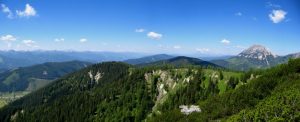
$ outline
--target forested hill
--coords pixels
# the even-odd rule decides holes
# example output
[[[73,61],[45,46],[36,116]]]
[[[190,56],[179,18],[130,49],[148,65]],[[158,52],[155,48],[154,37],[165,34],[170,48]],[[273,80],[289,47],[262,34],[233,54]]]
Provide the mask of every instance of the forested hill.
[[[166,65],[178,67],[193,66],[198,66],[207,68],[208,67],[218,68],[222,68],[222,67],[210,62],[201,60],[201,59],[189,57],[183,56],[178,56],[176,57],[164,60],[156,61],[157,62],[145,63],[139,64],[137,65],[142,67],[147,66],[164,66]]]
[[[120,88],[118,87],[123,87],[123,82],[129,74],[128,70],[129,66],[121,63],[112,62],[110,63],[104,63],[91,66],[74,73],[68,75],[52,83],[47,86],[13,102],[1,109],[0,115],[1,121],[8,121],[12,119],[18,121],[47,121],[51,120],[56,121],[82,121],[91,119],[95,113],[97,109],[98,104],[102,104],[100,102],[111,101],[117,98],[120,93]]]
[[[158,55],[153,55],[140,58],[134,59],[129,59],[122,62],[125,62],[129,64],[135,65],[140,64],[150,63],[162,60],[166,60],[172,58],[174,58],[174,56],[165,54],[156,54]]]
[[[42,87],[46,85],[54,80],[59,78],[67,74],[78,70],[86,67],[92,64],[92,63],[80,61],[69,61],[67,62],[49,62],[41,64],[25,67],[21,67],[13,70],[7,71],[0,73],[0,92],[22,91],[33,91]]]
[[[286,120],[295,121],[300,119],[299,116],[300,104],[298,99],[300,98],[300,59],[297,59],[271,69],[259,71],[251,71],[246,73],[225,71],[213,69],[205,69],[198,67],[182,67],[178,68],[174,67],[153,67],[135,68],[127,64],[116,62],[110,62],[93,65],[64,77],[39,90],[11,103],[0,110],[0,121],[96,121],[169,121],[208,121],[213,120],[244,121],[265,121]]]

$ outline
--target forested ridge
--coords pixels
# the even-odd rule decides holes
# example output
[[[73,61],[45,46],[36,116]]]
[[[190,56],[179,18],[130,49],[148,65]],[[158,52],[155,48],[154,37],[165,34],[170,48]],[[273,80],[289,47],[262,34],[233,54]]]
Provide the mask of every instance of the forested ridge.
[[[93,121],[193,121],[210,121],[214,120],[229,121],[273,121],[277,120],[296,121],[300,119],[299,111],[300,107],[299,99],[300,97],[300,59],[293,59],[287,64],[283,64],[273,68],[265,70],[250,71],[245,73],[229,71],[222,69],[216,69],[202,68],[197,66],[177,67],[168,66],[152,67],[151,66],[139,68],[123,63],[117,62],[109,62],[93,65],[74,73],[67,75],[51,84],[7,105],[0,110],[0,117],[1,121]],[[182,105],[191,105],[198,106],[201,111],[184,114],[179,107]]]
[[[67,62],[49,62],[41,64],[25,67],[21,67],[13,70],[7,71],[0,73],[0,92],[22,91],[33,91],[40,88],[41,87],[54,80],[67,74],[78,70],[87,67],[87,66],[92,64],[93,63],[78,61],[69,61]]]

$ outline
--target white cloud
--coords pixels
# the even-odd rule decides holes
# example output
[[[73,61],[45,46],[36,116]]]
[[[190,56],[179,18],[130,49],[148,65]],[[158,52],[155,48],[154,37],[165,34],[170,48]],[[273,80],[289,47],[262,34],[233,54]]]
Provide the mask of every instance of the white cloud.
[[[13,14],[9,8],[4,4],[1,4],[2,12],[7,14],[7,17],[11,19],[13,18]]]
[[[235,13],[236,16],[240,16],[244,15],[240,12]]]
[[[35,43],[36,45],[35,41],[29,40],[23,40],[23,42],[26,46],[31,47],[35,47],[36,46]]]
[[[20,17],[25,17],[36,16],[36,12],[37,13],[35,9],[29,4],[26,4],[25,9],[24,11],[16,10],[16,14]]]
[[[172,47],[175,49],[181,49],[181,46],[180,45],[176,45]]]
[[[197,51],[201,53],[209,52],[210,50],[207,48],[196,48],[196,52]]]
[[[81,38],[79,41],[82,43],[84,43],[88,41],[86,38]]]
[[[66,40],[63,38],[57,38],[53,40],[56,42],[64,42]]]
[[[23,40],[23,43],[28,46],[30,46],[34,44],[35,44],[35,42],[31,40]]]
[[[158,40],[162,38],[162,34],[161,34],[154,32],[150,32],[146,35],[150,38],[156,40]]]
[[[137,29],[134,31],[140,33],[145,32],[145,29],[141,28]]]
[[[0,40],[1,39],[3,41],[9,42],[17,40],[16,39],[14,36],[10,35],[4,35],[6,36],[1,36]]]
[[[222,43],[226,45],[230,44],[230,41],[226,39],[222,39],[224,40],[221,40],[221,44]]]
[[[288,12],[286,12],[282,10],[272,10],[272,14],[271,12],[269,15],[270,20],[274,23],[278,23],[284,20],[287,13]]]

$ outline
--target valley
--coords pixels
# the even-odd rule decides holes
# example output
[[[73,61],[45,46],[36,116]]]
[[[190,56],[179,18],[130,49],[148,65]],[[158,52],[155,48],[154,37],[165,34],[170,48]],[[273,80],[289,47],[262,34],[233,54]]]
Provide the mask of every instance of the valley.
[[[13,70],[7,71],[0,73],[0,94],[1,106],[0,108],[6,104],[24,96],[25,95],[29,93],[37,90],[49,84],[55,80],[60,78],[68,74],[83,68],[87,67],[92,64],[88,62],[74,61],[70,61],[68,62],[51,62],[25,67],[21,67]]]
[[[0,95],[0,108],[1,108],[9,103],[14,101],[30,93],[30,91],[19,91],[17,92],[1,92]]]

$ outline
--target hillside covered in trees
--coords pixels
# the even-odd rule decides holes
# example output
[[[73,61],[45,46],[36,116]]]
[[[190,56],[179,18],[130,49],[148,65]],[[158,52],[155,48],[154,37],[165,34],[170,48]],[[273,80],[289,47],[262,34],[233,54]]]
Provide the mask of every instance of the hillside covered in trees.
[[[66,62],[49,62],[41,64],[25,67],[21,67],[13,70],[7,71],[0,73],[0,92],[22,91],[33,91],[40,88],[57,79],[65,75],[86,67],[92,64],[93,63],[78,61],[70,61]]]
[[[188,66],[177,67],[169,65],[165,66],[150,66],[139,68],[127,64],[116,62],[109,62],[93,65],[74,73],[68,75],[52,83],[47,86],[11,103],[0,110],[0,121],[104,121],[205,121],[215,120],[230,121],[273,121],[278,120],[293,121],[300,120],[300,105],[299,101],[300,97],[300,59],[290,60],[288,64],[283,64],[273,68],[265,70],[250,71],[245,73],[241,72],[236,72],[215,68],[203,68],[200,66]]]

